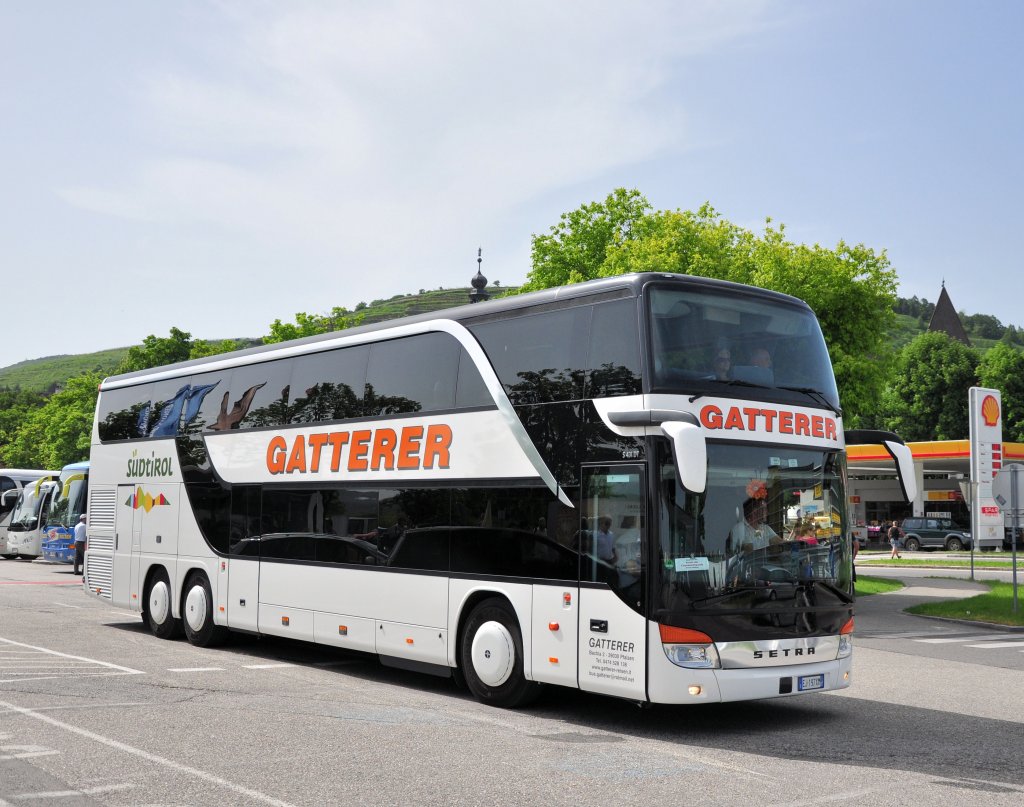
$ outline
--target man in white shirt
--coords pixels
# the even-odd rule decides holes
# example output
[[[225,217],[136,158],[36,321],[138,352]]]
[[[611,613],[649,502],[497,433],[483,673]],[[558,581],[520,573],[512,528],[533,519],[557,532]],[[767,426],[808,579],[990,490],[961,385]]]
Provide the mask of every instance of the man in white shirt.
[[[86,546],[87,534],[87,516],[83,513],[74,528],[73,535],[74,533],[75,556],[73,574],[78,575],[84,573],[84,554]],[[81,567],[82,571],[78,571]]]
[[[781,539],[771,526],[767,524],[767,505],[765,499],[749,498],[743,503],[743,519],[737,522],[730,532],[730,543],[733,552],[763,549],[772,544],[780,543]]]
[[[616,558],[615,545],[615,537],[611,531],[611,518],[607,516],[602,516],[598,522],[598,529],[595,535],[595,551],[598,558],[609,563],[614,563]]]

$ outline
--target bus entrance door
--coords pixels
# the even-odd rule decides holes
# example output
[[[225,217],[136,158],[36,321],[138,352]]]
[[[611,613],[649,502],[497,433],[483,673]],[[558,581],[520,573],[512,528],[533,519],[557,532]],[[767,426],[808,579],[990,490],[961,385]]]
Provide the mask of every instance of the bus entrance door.
[[[637,465],[584,467],[579,548],[580,553],[579,686],[584,690],[641,700],[645,699],[646,620],[642,613],[645,580],[642,548],[646,545],[643,534],[646,508],[644,467]]]
[[[141,522],[139,511],[134,505],[136,493],[134,485],[119,485],[117,490],[114,549],[111,596],[113,605],[127,606],[134,611],[141,611],[141,597],[139,575],[140,558]]]

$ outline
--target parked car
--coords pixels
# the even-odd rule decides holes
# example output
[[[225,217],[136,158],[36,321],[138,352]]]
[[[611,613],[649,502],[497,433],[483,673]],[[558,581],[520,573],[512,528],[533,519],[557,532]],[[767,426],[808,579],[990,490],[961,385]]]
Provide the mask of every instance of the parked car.
[[[949,518],[919,517],[909,517],[903,520],[901,527],[904,534],[903,545],[909,552],[921,549],[940,548],[949,551],[957,551],[971,548],[971,533]]]

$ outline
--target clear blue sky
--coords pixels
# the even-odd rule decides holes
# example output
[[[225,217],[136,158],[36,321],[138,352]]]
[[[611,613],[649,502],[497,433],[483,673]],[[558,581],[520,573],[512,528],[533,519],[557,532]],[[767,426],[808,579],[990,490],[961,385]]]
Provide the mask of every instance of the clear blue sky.
[[[29,358],[131,345],[176,325],[200,338],[261,336],[273,320],[430,288],[465,285],[476,270],[476,248],[484,247],[484,275],[512,286],[528,272],[531,234],[545,232],[561,214],[621,186],[637,188],[661,209],[693,209],[708,200],[732,222],[760,230],[766,216],[785,224],[792,240],[833,246],[838,239],[886,250],[900,278],[899,294],[936,300],[943,277],[956,308],[1024,326],[1020,249],[1016,240],[1021,215],[1024,4],[1013,2],[871,2],[320,2],[41,2],[0,4],[0,240],[4,307],[0,367]]]

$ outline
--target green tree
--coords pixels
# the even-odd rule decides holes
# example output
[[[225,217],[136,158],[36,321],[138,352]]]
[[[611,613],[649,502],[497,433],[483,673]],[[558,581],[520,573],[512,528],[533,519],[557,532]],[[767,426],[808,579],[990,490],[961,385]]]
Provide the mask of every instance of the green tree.
[[[17,465],[12,460],[8,449],[23,422],[29,418],[33,412],[45,404],[46,399],[42,394],[16,389],[0,389],[0,466],[12,467]]]
[[[169,337],[146,336],[141,345],[131,347],[121,361],[116,372],[120,374],[179,362],[189,359],[192,344],[191,334],[172,326]]]
[[[262,338],[265,344],[277,343],[308,336],[342,330],[359,325],[364,319],[365,314],[349,312],[346,308],[335,306],[329,314],[309,314],[301,311],[296,314],[294,323],[283,323],[279,318],[270,325],[270,333]],[[361,302],[357,307],[357,311],[367,306]]]
[[[1002,403],[1003,431],[1003,441],[1024,442],[1024,354],[1003,342],[999,342],[984,354],[978,366],[978,377],[980,386],[1000,390]]]
[[[48,398],[43,406],[30,412],[20,424],[5,452],[5,460],[12,466],[57,469],[68,463],[89,459],[91,432],[101,376],[95,373],[85,373],[68,379],[63,389]]]
[[[844,405],[847,426],[876,425],[879,418],[880,392],[894,355],[886,337],[894,316],[897,278],[884,251],[878,253],[863,245],[851,246],[841,241],[833,248],[795,244],[786,238],[784,226],[773,227],[769,219],[762,235],[728,222],[708,203],[693,211],[654,211],[638,191],[619,188],[606,198],[565,214],[548,235],[533,236],[533,264],[523,291],[633,272],[672,272],[733,281],[783,292],[805,300],[816,313],[828,345]]]
[[[594,202],[562,215],[558,224],[551,227],[549,234],[532,236],[532,266],[527,282],[519,291],[529,291],[574,283],[599,277],[610,247],[630,239],[635,225],[640,222],[651,208],[650,202],[637,191],[620,188],[614,191],[602,202]]]
[[[929,440],[963,439],[969,432],[969,414],[968,397],[970,387],[977,384],[978,357],[974,350],[940,332],[929,332],[916,337],[901,352],[883,398],[883,412],[888,426],[906,440],[922,441]]]

